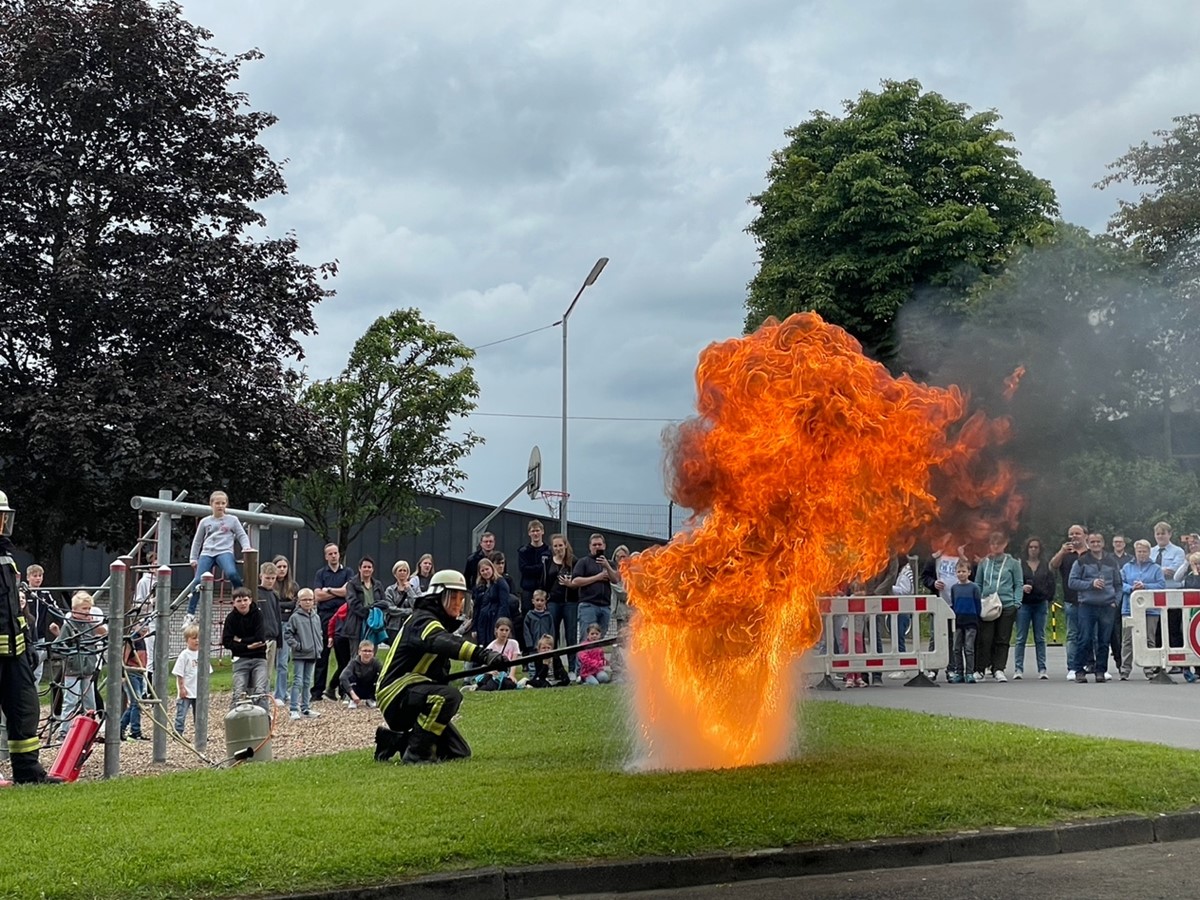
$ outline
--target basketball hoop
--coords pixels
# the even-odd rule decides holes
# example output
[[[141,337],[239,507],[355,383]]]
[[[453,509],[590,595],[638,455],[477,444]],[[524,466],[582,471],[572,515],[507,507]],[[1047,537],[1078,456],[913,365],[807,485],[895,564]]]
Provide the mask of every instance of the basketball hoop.
[[[546,504],[550,515],[557,520],[560,516],[563,501],[569,498],[569,493],[560,491],[548,490],[540,490],[539,494]]]

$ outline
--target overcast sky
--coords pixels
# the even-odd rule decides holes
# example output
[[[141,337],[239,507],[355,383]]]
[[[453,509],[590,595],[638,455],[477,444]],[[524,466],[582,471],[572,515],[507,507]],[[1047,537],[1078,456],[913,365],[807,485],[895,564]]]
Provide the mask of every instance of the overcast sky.
[[[771,153],[785,144],[784,132],[818,109],[840,114],[842,101],[889,79],[919,78],[925,88],[977,109],[996,108],[1029,170],[1053,183],[1065,219],[1101,231],[1118,198],[1092,188],[1111,161],[1180,114],[1200,112],[1200,7],[1192,0],[1011,2],[806,2],[769,0],[575,3],[552,2],[407,4],[383,0],[187,0],[184,16],[214,32],[213,44],[228,53],[259,47],[266,59],[244,66],[242,84],[253,106],[279,115],[263,139],[277,160],[285,157],[289,194],[265,207],[271,232],[297,231],[305,262],[339,259],[338,296],[317,308],[318,336],[306,340],[308,374],[326,378],[341,370],[354,341],[377,316],[410,305],[473,348],[558,321],[598,256],[611,261],[569,318],[570,492],[575,500],[663,503],[661,429],[692,412],[695,359],[706,345],[741,333],[746,285],[755,272],[756,247],[743,230],[754,214],[746,198],[762,189]],[[522,482],[530,447],[539,444],[544,458],[543,488],[560,487],[561,330],[554,328],[478,351],[479,409],[466,424],[488,441],[467,460],[466,499],[497,503]]]

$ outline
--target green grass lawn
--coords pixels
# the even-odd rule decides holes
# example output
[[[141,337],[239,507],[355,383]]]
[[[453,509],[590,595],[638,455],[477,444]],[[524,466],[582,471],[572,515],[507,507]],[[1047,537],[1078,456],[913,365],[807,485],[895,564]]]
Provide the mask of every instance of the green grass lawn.
[[[234,896],[399,880],[434,871],[567,860],[673,855],[944,832],[984,826],[1029,825],[1124,813],[1152,813],[1194,807],[1200,796],[1200,755],[1165,747],[1047,733],[1026,728],[813,701],[801,708],[801,753],[793,762],[735,770],[658,774],[626,774],[629,745],[622,691],[616,687],[467,695],[460,724],[477,754],[471,761],[417,768],[373,763],[371,749],[297,761],[245,765],[234,769],[56,787],[11,789],[0,794],[0,808],[8,835],[0,863],[0,895],[80,898]]]

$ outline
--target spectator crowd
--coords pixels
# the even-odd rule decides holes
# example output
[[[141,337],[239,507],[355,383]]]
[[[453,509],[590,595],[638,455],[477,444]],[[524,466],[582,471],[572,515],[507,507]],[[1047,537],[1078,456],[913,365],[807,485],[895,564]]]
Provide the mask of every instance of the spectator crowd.
[[[338,701],[351,710],[376,707],[376,687],[387,653],[413,609],[414,600],[428,593],[436,567],[432,554],[392,563],[389,585],[377,578],[375,559],[363,555],[351,569],[336,543],[324,546],[324,561],[307,587],[296,582],[289,559],[281,555],[259,565],[257,593],[245,588],[234,557],[235,543],[248,550],[250,539],[219,490],[210,497],[212,513],[200,520],[190,554],[195,576],[183,595],[189,599],[182,632],[183,646],[171,668],[175,690],[174,731],[184,734],[189,710],[195,723],[201,631],[195,616],[201,575],[219,568],[232,588],[232,607],[221,623],[220,646],[232,656],[232,703],[246,697],[266,709],[287,709],[293,721],[320,717],[319,704]],[[541,521],[530,521],[527,544],[518,548],[516,573],[511,573],[492,533],[485,533],[462,567],[470,593],[457,633],[510,659],[561,648],[565,654],[477,677],[465,689],[486,691],[599,684],[622,679],[622,649],[569,649],[627,627],[631,614],[618,566],[630,551],[620,545],[608,560],[604,535],[592,534],[587,555],[579,559],[564,535],[553,534],[547,544]],[[30,565],[19,594],[35,635],[36,681],[41,685],[48,662],[50,709],[44,737],[63,739],[76,715],[104,707],[95,685],[105,661],[106,618],[87,592],[78,591],[66,602],[42,588],[44,569]],[[134,588],[134,624],[125,638],[121,740],[144,740],[140,702],[150,695],[154,637],[149,627],[157,577],[157,559],[150,553]]]

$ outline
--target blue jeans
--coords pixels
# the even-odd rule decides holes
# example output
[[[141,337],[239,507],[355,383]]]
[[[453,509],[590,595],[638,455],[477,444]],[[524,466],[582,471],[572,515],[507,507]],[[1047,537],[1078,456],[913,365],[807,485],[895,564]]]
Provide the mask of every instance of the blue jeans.
[[[1116,608],[1113,604],[1097,605],[1078,603],[1077,670],[1083,672],[1090,665],[1097,676],[1103,676],[1107,670],[1108,649]]]
[[[955,626],[953,642],[953,650],[948,668],[950,672],[958,675],[973,674],[975,670],[975,646],[977,631],[977,625],[972,624],[968,625]]]
[[[278,700],[286,702],[289,698],[288,664],[290,659],[291,648],[285,641],[278,643],[275,660],[276,666],[274,697]]]
[[[231,551],[213,556],[200,555],[194,577],[188,588],[191,592],[187,609],[188,614],[194,615],[199,602],[199,594],[198,587],[203,575],[213,570],[217,564],[235,589],[243,586],[243,582],[237,570],[235,558]]]
[[[579,602],[578,607],[578,640],[586,639],[587,629],[590,624],[598,624],[601,629],[601,638],[607,636],[611,617],[611,608],[604,606],[599,606],[591,603]]]
[[[1039,673],[1046,671],[1046,655],[1045,632],[1047,617],[1047,601],[1032,604],[1021,603],[1017,610],[1016,631],[1015,671],[1019,673],[1023,672],[1028,631],[1032,623],[1037,669]]]
[[[196,704],[195,698],[178,698],[176,704],[176,709],[174,727],[177,734],[182,734],[186,720],[187,712],[191,710],[193,717],[193,723],[195,726]]]
[[[1066,643],[1067,665],[1068,671],[1077,671],[1083,668],[1078,663],[1077,657],[1079,648],[1078,604],[1064,604],[1067,625],[1066,634]]]
[[[295,659],[293,663],[293,677],[290,694],[290,712],[307,712],[312,694],[312,686],[315,670],[316,660],[305,660]]]
[[[898,614],[897,619],[897,633],[894,644],[896,652],[901,653],[906,652],[906,634],[911,621],[911,614]],[[882,625],[887,616],[877,614],[875,623],[876,645],[876,652],[880,654],[884,653],[882,631]]]
[[[144,691],[144,680],[142,672],[127,671],[127,682],[123,684],[123,691],[128,705],[121,715],[120,727],[123,734],[127,728],[130,733],[136,736],[141,734],[141,715],[138,700],[142,698]]]

